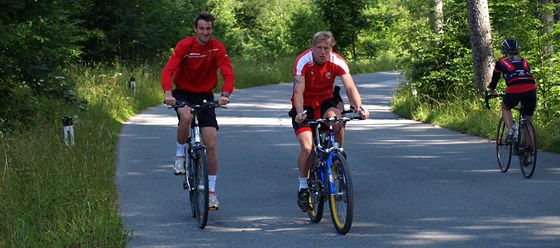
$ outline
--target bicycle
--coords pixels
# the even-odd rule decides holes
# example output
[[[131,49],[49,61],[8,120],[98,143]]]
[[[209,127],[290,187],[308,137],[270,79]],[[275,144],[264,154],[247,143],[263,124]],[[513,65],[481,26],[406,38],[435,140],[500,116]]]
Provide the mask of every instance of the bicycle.
[[[310,195],[309,200],[312,210],[307,213],[312,223],[318,223],[322,220],[324,205],[328,197],[332,221],[337,232],[343,235],[348,233],[352,225],[354,201],[352,180],[349,168],[344,151],[338,145],[334,138],[335,133],[333,129],[334,123],[339,122],[345,123],[348,121],[360,118],[359,114],[355,113],[349,114],[344,112],[341,118],[334,117],[326,119],[309,120],[308,123],[313,125],[314,133],[314,147],[313,152],[314,160],[311,168],[308,174],[308,183]]]
[[[524,177],[528,179],[531,178],[535,170],[537,159],[537,139],[535,133],[535,129],[531,121],[527,120],[523,114],[519,105],[513,108],[518,114],[517,123],[514,118],[513,125],[512,125],[514,132],[513,139],[508,141],[507,132],[507,127],[502,116],[498,123],[496,139],[496,154],[500,171],[506,173],[510,166],[512,154],[519,157],[520,168]],[[506,94],[490,95],[486,91],[485,99],[486,107],[490,110],[489,99],[496,98],[503,98]],[[516,126],[518,122],[520,126]]]
[[[227,107],[220,106],[217,101],[206,101],[201,105],[192,105],[186,102],[178,101],[175,106],[169,107],[170,108],[181,108],[187,106],[191,108],[191,113],[193,116],[193,120],[190,126],[190,135],[187,141],[188,146],[186,148],[187,159],[185,161],[183,165],[186,170],[185,177],[183,183],[183,188],[189,192],[189,197],[191,208],[193,218],[197,218],[199,229],[205,229],[208,220],[209,200],[208,173],[207,170],[206,148],[201,138],[200,129],[198,121],[198,114],[202,111],[209,108],[225,108]]]

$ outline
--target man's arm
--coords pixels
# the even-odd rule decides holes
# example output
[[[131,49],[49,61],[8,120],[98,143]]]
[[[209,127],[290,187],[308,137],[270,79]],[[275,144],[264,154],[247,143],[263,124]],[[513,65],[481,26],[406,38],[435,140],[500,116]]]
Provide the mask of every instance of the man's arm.
[[[351,105],[360,115],[362,119],[366,119],[370,116],[368,110],[362,107],[362,103],[361,98],[356,86],[350,73],[347,73],[341,76],[340,76],[343,84],[344,86]]]
[[[303,94],[305,90],[305,79],[303,76],[299,75],[294,75],[293,90],[293,92],[294,106],[296,110],[296,114],[297,114],[295,118],[296,122],[301,123],[306,118],[306,114],[303,113],[304,109],[304,99]]]

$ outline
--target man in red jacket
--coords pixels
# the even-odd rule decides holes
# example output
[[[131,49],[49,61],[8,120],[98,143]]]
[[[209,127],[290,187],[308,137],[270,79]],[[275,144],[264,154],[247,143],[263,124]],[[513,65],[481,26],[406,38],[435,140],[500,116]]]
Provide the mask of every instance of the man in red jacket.
[[[219,101],[219,105],[226,105],[229,101],[229,97],[234,87],[234,73],[224,45],[211,37],[213,32],[214,17],[206,12],[196,16],[194,29],[196,36],[188,37],[178,42],[174,50],[162,72],[162,86],[165,96],[164,103],[175,107],[176,101],[184,101],[193,104],[202,104],[204,100],[213,102],[214,98],[212,90],[218,85],[217,70],[220,69],[224,83]],[[218,167],[218,162],[216,138],[218,126],[214,109],[207,109],[199,114],[199,122],[202,138],[207,150],[207,160],[209,188],[210,193],[209,200],[209,208],[216,211],[219,207],[219,203],[216,197],[215,190],[216,178]],[[186,172],[182,165],[185,159],[185,148],[189,133],[189,127],[193,118],[190,113],[190,107],[176,108],[179,121],[177,132],[177,148],[174,169],[175,175],[181,175]]]

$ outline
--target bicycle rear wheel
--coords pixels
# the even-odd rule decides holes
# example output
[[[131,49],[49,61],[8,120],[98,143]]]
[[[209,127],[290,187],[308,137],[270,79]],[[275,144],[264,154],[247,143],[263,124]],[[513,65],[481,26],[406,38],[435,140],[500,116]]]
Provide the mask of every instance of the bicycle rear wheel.
[[[325,200],[323,192],[323,185],[321,175],[321,168],[316,168],[319,166],[313,166],[313,168],[309,171],[308,175],[309,193],[310,191],[309,203],[312,207],[312,211],[308,212],[309,219],[314,223],[318,223],[322,220]]]
[[[329,183],[330,191],[330,196],[329,200],[330,204],[331,216],[334,225],[337,232],[344,235],[350,231],[353,219],[353,207],[354,203],[352,182],[348,165],[343,155],[336,151],[332,159],[332,165],[331,169],[333,177],[332,176],[333,181]]]
[[[195,166],[194,175],[195,186],[194,193],[194,201],[196,216],[198,223],[199,228],[204,229],[207,223],[208,217],[209,192],[208,185],[207,162],[205,149],[196,149],[195,154],[194,168]]]
[[[536,166],[537,156],[537,143],[534,126],[531,122],[526,121],[523,126],[523,131],[520,143],[522,149],[520,155],[519,153],[519,158],[521,170],[525,178],[531,178],[534,172]]]
[[[511,141],[506,142],[507,132],[507,127],[502,117],[498,124],[496,140],[496,151],[497,159],[500,171],[504,173],[508,171],[511,162],[512,150],[512,146]]]

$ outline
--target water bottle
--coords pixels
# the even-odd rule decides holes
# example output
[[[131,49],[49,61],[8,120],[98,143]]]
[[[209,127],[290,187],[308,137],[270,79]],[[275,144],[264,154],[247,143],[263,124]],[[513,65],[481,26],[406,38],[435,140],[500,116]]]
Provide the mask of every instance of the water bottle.
[[[518,134],[518,130],[517,125],[515,121],[513,121],[512,130],[513,128],[513,136],[514,140],[517,140]]]

